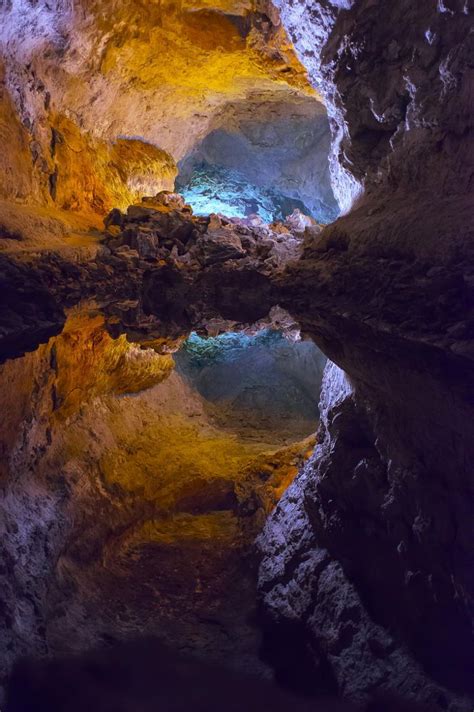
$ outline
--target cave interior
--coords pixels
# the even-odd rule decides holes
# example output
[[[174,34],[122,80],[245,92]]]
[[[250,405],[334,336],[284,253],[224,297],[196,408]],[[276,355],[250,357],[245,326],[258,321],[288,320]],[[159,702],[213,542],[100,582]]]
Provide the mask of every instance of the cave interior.
[[[474,285],[473,8],[468,0],[392,0],[148,0],[10,0],[0,6],[0,577],[0,709],[7,712],[211,712],[215,710],[305,712],[472,712],[474,701],[474,489]]]

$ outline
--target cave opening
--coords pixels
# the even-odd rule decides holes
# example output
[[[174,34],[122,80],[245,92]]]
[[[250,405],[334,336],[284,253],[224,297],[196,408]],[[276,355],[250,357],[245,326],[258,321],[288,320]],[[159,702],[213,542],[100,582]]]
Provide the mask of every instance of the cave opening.
[[[254,93],[244,101],[226,105],[214,120],[212,129],[179,160],[175,187],[198,214],[220,213],[228,217],[242,218],[257,215],[265,223],[282,221],[296,209],[324,224],[331,222],[337,217],[339,210],[332,190],[329,172],[330,129],[325,107],[316,96],[269,96]]]

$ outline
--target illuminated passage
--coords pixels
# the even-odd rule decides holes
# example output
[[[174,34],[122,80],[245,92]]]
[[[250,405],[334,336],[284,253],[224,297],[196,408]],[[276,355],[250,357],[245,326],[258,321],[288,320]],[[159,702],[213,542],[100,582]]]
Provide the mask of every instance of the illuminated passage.
[[[267,328],[254,335],[242,333],[228,333],[212,338],[202,338],[193,332],[175,358],[178,370],[208,402],[226,406],[228,418],[233,416],[239,427],[283,429],[290,427],[297,429],[304,435],[314,431],[318,415],[318,400],[323,370],[326,359],[313,342],[303,341],[291,342],[279,332]]]
[[[265,188],[253,185],[239,170],[202,163],[195,167],[187,180],[183,181],[177,180],[176,188],[193,208],[194,212],[199,215],[207,215],[211,213],[218,213],[231,217],[247,217],[255,213],[266,222],[283,219],[290,214],[297,208],[307,215],[311,212],[301,201],[284,195],[270,188]]]

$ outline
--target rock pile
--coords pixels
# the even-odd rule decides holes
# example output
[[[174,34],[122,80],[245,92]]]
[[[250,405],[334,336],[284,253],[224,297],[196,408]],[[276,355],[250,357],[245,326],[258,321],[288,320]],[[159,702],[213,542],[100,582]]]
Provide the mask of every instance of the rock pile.
[[[258,265],[259,270],[266,274],[280,270],[290,261],[301,256],[304,228],[314,225],[315,221],[296,210],[284,223],[265,224],[257,215],[246,218],[229,218],[215,214],[205,217],[194,216],[191,209],[179,194],[162,191],[153,198],[144,198],[141,204],[129,206],[125,215],[116,208],[105,218],[107,233],[105,244],[113,256],[136,266],[149,268],[154,263],[163,261],[171,265],[193,269],[201,269],[230,262],[238,269]]]

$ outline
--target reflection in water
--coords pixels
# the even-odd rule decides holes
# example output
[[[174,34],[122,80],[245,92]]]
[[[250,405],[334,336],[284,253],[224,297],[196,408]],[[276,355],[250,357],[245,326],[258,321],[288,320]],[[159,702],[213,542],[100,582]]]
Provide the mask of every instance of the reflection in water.
[[[296,428],[300,437],[314,431],[318,413],[318,398],[325,358],[312,341],[289,342],[280,332],[266,329],[254,335],[243,333],[227,333],[211,338],[201,338],[193,332],[175,357],[178,372],[184,374],[192,385],[205,399],[228,409],[230,419],[240,420],[241,427],[258,428],[267,427],[276,431],[282,431],[286,428]]]
[[[99,642],[143,633],[158,634],[172,646],[210,660],[225,660],[229,666],[265,674],[266,668],[258,658],[259,630],[254,621],[255,585],[249,558],[253,542],[267,516],[312,449],[317,414],[315,409],[321,362],[311,344],[292,345],[275,332],[264,331],[255,336],[230,334],[205,341],[193,335],[175,357],[157,352],[109,335],[102,314],[78,309],[71,313],[62,332],[24,356],[0,366],[3,419],[1,434],[3,495],[0,516],[4,566],[0,573],[6,627],[2,631],[0,657],[5,675],[18,654],[83,650]]]

